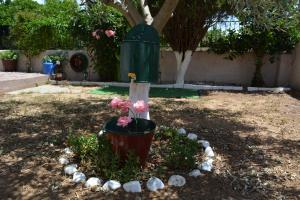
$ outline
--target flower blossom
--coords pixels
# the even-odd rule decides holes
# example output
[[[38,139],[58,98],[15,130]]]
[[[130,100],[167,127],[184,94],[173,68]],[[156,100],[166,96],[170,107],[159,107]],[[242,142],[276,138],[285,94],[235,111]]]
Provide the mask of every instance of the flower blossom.
[[[148,111],[149,107],[143,100],[141,100],[137,101],[137,102],[133,104],[133,109],[134,107],[135,112],[140,113],[142,113]]]
[[[128,124],[132,122],[132,118],[127,116],[122,116],[124,117],[119,117],[118,122],[117,120],[117,125],[120,126],[124,127],[128,125]]]
[[[116,97],[114,97],[111,102],[110,105],[112,108],[117,109],[118,109],[118,106],[121,101],[122,103],[122,100]]]
[[[127,101],[122,100],[116,97],[114,98],[113,98],[110,104],[110,105],[112,108],[121,110],[123,112],[128,112],[128,111],[132,104],[131,105],[131,101],[127,100]]]
[[[105,31],[106,36],[109,37],[114,37],[116,32],[112,30],[109,29]]]

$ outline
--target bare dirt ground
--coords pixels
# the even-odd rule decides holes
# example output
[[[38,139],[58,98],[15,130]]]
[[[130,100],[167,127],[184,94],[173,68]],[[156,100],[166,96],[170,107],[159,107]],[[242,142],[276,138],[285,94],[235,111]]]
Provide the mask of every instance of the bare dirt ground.
[[[184,127],[190,132],[198,133],[199,138],[208,139],[217,155],[213,172],[197,178],[187,177],[187,184],[181,188],[172,188],[168,187],[157,193],[149,193],[143,183],[143,192],[139,194],[128,194],[121,189],[113,193],[92,192],[70,182],[70,178],[63,175],[62,167],[58,164],[57,159],[64,147],[64,142],[68,133],[85,132],[98,132],[105,122],[113,113],[106,107],[111,97],[109,96],[92,95],[84,92],[92,88],[80,88],[83,93],[71,94],[33,94],[1,95],[0,103],[0,199],[300,199],[300,94],[256,94],[212,92],[197,99],[165,99],[159,98],[151,99],[151,117],[159,125],[178,127]]]

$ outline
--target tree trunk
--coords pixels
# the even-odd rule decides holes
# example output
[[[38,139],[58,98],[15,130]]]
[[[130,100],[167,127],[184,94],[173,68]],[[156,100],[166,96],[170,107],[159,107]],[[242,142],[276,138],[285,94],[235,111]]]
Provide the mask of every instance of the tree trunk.
[[[174,51],[175,57],[176,57],[177,69],[177,73],[176,84],[184,85],[184,78],[187,70],[192,58],[192,50],[188,50],[184,52],[182,52]]]
[[[148,105],[149,99],[150,83],[136,83],[132,80],[130,84],[129,93],[129,98],[133,104],[139,100],[143,100],[146,104],[147,103]],[[141,113],[139,116],[139,118],[142,118],[150,120],[150,116],[149,111],[147,112]],[[132,113],[130,112],[129,111],[129,116],[132,117],[134,117]]]
[[[32,72],[32,57],[30,56],[28,56],[27,68],[27,72],[30,73]]]
[[[263,65],[263,63],[264,55],[256,55],[255,72],[253,77],[251,86],[256,87],[261,87],[265,85],[261,71],[261,69]]]

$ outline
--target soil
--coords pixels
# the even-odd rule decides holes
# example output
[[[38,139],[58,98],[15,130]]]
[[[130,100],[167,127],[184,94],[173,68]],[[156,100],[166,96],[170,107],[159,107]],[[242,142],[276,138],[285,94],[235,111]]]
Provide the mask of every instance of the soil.
[[[143,192],[139,194],[126,193],[121,189],[113,193],[94,192],[87,190],[81,185],[75,185],[71,182],[69,177],[63,175],[63,168],[58,163],[57,159],[65,145],[66,136],[70,133],[98,133],[105,121],[114,114],[106,107],[112,96],[87,94],[88,88],[75,87],[83,93],[67,94],[33,94],[1,95],[0,103],[0,199],[166,199],[300,199],[300,94],[240,93],[218,92],[210,92],[196,99],[179,99],[157,98],[151,98],[151,116],[158,126],[163,125],[171,127],[184,127],[190,132],[197,133],[199,138],[208,140],[216,153],[215,165],[214,171],[197,178],[192,178],[185,175],[188,184],[181,188],[168,187],[156,193],[149,193],[143,182]],[[165,184],[168,177],[162,177]]]

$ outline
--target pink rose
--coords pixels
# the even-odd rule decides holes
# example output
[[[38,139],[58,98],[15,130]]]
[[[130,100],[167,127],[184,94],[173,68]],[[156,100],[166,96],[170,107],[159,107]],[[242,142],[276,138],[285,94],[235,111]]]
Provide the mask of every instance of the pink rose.
[[[114,37],[115,35],[115,31],[109,29],[105,31],[106,36],[109,37]]]
[[[132,122],[132,118],[127,116],[123,116],[125,117],[119,117],[118,122],[117,120],[117,125],[120,126],[124,127],[128,125],[128,124]]]
[[[130,107],[131,107],[132,104],[131,101],[127,100],[128,101],[123,101],[119,102],[118,107],[122,112],[128,112]]]
[[[134,107],[135,112],[140,113],[142,113],[148,111],[149,106],[142,100],[141,100],[137,101],[137,102],[133,104],[133,109]]]
[[[116,97],[114,97],[111,102],[110,105],[112,108],[117,109],[118,109],[119,104],[123,101],[122,100]]]

